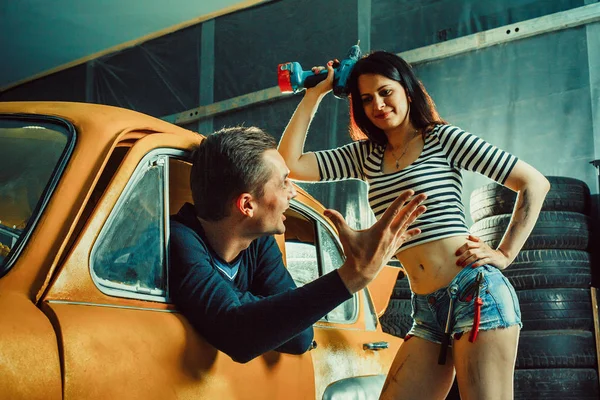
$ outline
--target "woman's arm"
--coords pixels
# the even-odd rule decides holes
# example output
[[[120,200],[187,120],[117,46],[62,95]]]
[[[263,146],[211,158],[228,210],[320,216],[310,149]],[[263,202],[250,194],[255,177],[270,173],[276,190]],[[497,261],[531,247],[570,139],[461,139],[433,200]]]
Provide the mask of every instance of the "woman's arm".
[[[457,264],[464,267],[474,261],[473,268],[485,264],[490,264],[502,269],[508,267],[515,258],[534,228],[543,204],[546,195],[550,188],[550,183],[541,173],[527,163],[519,160],[508,176],[504,185],[518,193],[511,219],[504,235],[499,244],[497,249],[492,249],[477,237],[471,235],[468,242],[456,251],[458,257]]]
[[[321,82],[313,88],[307,90],[284,131],[278,146],[278,150],[284,159],[290,171],[290,178],[299,180],[310,181],[316,181],[320,180],[319,170],[316,157],[313,152],[303,153],[304,145],[307,133],[311,122],[323,97],[332,89],[333,81],[333,73],[332,62],[327,64],[328,74],[327,79]],[[319,73],[320,69],[314,68],[315,73]]]
[[[518,254],[534,227],[542,207],[545,198],[550,188],[550,183],[540,172],[528,164],[519,160],[505,181],[505,186],[518,193],[510,222],[504,235],[497,249],[506,256],[509,262],[506,266],[510,264]]]

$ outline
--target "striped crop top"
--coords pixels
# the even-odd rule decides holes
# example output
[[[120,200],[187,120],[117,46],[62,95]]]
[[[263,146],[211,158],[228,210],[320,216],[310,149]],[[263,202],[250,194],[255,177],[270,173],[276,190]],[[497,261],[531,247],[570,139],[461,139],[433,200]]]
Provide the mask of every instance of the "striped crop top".
[[[401,170],[391,173],[382,173],[382,165],[385,147],[367,140],[354,142],[335,149],[315,152],[322,181],[332,181],[346,179],[361,179],[369,185],[368,194],[369,204],[378,220],[401,191],[411,189],[417,194],[424,193],[428,196],[424,203],[428,209],[411,226],[421,228],[421,234],[404,243],[402,250],[421,244],[452,236],[468,235],[469,231],[465,221],[464,206],[462,202],[462,180],[461,169],[478,172],[503,185],[517,161],[516,157],[457,127],[449,125],[436,125],[432,131],[426,136],[423,151],[413,163]]]

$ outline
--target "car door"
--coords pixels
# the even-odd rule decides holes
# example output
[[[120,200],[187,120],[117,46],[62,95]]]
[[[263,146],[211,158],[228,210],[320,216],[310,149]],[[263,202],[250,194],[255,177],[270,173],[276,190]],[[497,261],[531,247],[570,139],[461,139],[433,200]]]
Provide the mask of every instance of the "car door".
[[[169,399],[180,398],[251,399],[305,399],[314,397],[313,367],[310,355],[295,356],[270,352],[246,364],[238,364],[203,340],[169,301],[168,283],[169,273],[167,260],[168,216],[178,211],[170,208],[189,197],[189,165],[185,159],[196,142],[189,139],[167,134],[153,134],[140,139],[132,146],[101,196],[79,238],[60,267],[56,277],[42,300],[42,307],[51,318],[58,332],[63,367],[64,399]]]
[[[368,290],[364,289],[324,316],[315,326],[315,334],[316,348],[311,352],[315,370],[316,397],[320,399],[325,388],[331,383],[347,377],[381,374],[386,374],[402,340],[382,332]],[[341,246],[335,233],[319,212],[304,203],[300,195],[291,205],[290,209],[286,214],[285,253],[287,267],[298,285],[303,285],[341,266],[345,262]]]

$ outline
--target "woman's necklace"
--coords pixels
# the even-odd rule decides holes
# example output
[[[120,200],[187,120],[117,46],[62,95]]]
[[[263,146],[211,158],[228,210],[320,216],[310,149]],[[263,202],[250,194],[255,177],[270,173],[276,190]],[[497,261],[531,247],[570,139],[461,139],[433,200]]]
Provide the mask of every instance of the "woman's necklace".
[[[401,159],[406,153],[409,146],[411,142],[416,136],[417,132],[418,134],[418,129],[415,129],[412,136],[408,141],[401,155],[397,157],[392,148],[390,146],[390,150],[395,160],[395,170],[399,169],[399,164]]]

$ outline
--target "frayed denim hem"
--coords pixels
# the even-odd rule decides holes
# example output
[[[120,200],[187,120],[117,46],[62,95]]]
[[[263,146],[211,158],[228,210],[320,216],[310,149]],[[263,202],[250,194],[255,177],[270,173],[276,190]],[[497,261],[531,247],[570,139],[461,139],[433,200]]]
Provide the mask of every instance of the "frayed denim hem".
[[[505,329],[517,325],[519,326],[519,330],[522,330],[523,326],[522,322],[515,322],[508,324],[501,324],[499,323],[483,327],[481,325],[479,328],[479,332],[500,329]],[[462,335],[470,333],[472,326],[470,327],[466,327],[463,329],[456,329],[452,331],[452,337],[458,335],[462,336]]]

